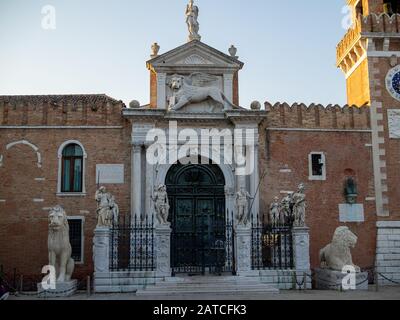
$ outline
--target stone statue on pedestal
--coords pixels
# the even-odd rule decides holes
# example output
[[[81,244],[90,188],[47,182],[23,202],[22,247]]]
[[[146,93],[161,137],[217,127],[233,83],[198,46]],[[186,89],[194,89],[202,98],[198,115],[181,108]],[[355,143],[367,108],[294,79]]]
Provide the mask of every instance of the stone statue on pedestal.
[[[239,192],[238,191],[236,197],[237,217],[238,221],[238,225],[245,226],[247,226],[249,221],[249,199],[253,199],[249,193],[243,188],[241,188]]]
[[[280,209],[279,207],[282,216],[286,224],[287,223],[291,223],[292,220],[293,222],[293,218],[291,208],[291,204],[292,200],[290,195],[287,195],[281,200],[280,205]]]
[[[161,185],[156,188],[156,189],[152,198],[154,205],[156,213],[156,217],[160,225],[169,225],[168,219],[169,217],[169,211],[170,207],[168,198],[167,189],[165,185]]]
[[[188,27],[189,33],[189,42],[195,40],[201,40],[201,36],[199,34],[199,25],[198,20],[199,12],[199,8],[195,5],[193,0],[190,0],[188,6],[187,4],[186,13],[186,22]]]
[[[270,212],[269,223],[273,225],[275,225],[280,224],[283,220],[281,216],[281,212],[280,207],[279,197],[275,197],[273,203],[271,203],[270,208]]]
[[[341,272],[345,266],[351,266],[355,268],[356,272],[360,272],[360,268],[353,263],[352,259],[351,248],[354,248],[358,240],[357,236],[353,233],[352,233],[348,227],[343,226],[337,228],[333,236],[332,242],[320,251],[320,260],[322,268],[327,268],[332,270]]]
[[[306,197],[304,193],[305,189],[305,188],[304,184],[300,184],[296,193],[294,193],[292,198],[293,206],[294,227],[305,227],[306,202]]]
[[[60,206],[56,206],[50,210],[49,215],[48,247],[49,260],[49,264],[55,268],[56,272],[57,282],[69,282],[73,273],[75,264],[74,260],[71,258],[72,250],[69,235],[69,226],[65,210]]]
[[[113,222],[118,220],[119,209],[117,203],[116,205],[115,199],[111,194],[107,192],[105,187],[101,187],[96,191],[95,198],[97,204],[97,208],[96,213],[97,211],[98,222],[97,227],[112,227]]]

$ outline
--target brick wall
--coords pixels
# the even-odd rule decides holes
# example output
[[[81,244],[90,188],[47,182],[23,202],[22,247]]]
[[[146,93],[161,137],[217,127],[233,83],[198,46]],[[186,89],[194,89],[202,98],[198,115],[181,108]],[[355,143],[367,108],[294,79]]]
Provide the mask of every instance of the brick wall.
[[[329,243],[336,228],[341,225],[348,225],[353,232],[359,236],[359,241],[354,253],[354,261],[362,267],[370,267],[374,265],[376,241],[376,214],[374,198],[374,193],[371,138],[371,133],[367,131],[368,127],[368,122],[365,116],[368,112],[367,107],[352,113],[345,109],[339,112],[340,116],[334,115],[338,110],[325,110],[320,113],[320,128],[316,127],[316,108],[311,108],[303,119],[303,126],[295,126],[299,121],[299,115],[296,111],[297,106],[290,108],[286,106],[276,106],[272,111],[266,124],[260,128],[260,172],[268,172],[260,190],[261,200],[260,208],[261,212],[267,212],[270,204],[275,196],[283,197],[286,191],[296,191],[298,183],[305,182],[307,189],[307,224],[310,228],[311,246],[311,264],[313,268],[319,265],[319,250]],[[359,189],[358,203],[364,204],[365,223],[340,223],[338,205],[345,202],[343,194],[343,186],[348,168],[354,170]],[[309,181],[308,155],[312,152],[324,152],[326,157],[327,176],[326,181]],[[333,119],[338,119],[336,130],[328,131],[317,131],[328,129]],[[278,128],[284,123],[283,130]]]
[[[48,129],[0,129],[0,153],[3,157],[0,169],[0,238],[2,239],[0,249],[0,262],[4,267],[6,272],[10,272],[13,268],[17,268],[17,272],[26,275],[39,275],[42,267],[48,262],[47,252],[48,208],[58,204],[63,206],[69,216],[81,216],[85,217],[84,230],[84,265],[76,265],[75,277],[83,276],[92,273],[92,243],[93,231],[97,223],[94,195],[96,190],[96,164],[125,164],[125,185],[106,185],[109,191],[114,194],[122,215],[130,212],[130,125],[120,116],[122,105],[118,103],[112,104],[100,105],[96,111],[88,106],[82,107],[65,108],[58,106],[49,108],[45,105],[28,106],[28,111],[19,105],[9,107],[9,116],[5,124],[21,125],[22,116],[24,113],[28,124],[46,125],[91,125],[104,126],[100,129]],[[86,196],[72,197],[57,196],[58,148],[67,140],[77,140],[82,143],[87,154],[86,165]],[[24,144],[18,144],[6,150],[8,144],[22,140],[27,141],[36,147],[41,157],[41,167],[38,166],[37,154],[31,146]],[[1,107],[0,114],[4,115],[4,107]],[[111,128],[105,129],[104,124]]]
[[[0,260],[7,270],[15,267],[24,274],[38,274],[47,260],[47,208],[59,204],[65,207],[68,215],[85,216],[85,264],[76,266],[77,275],[92,272],[92,237],[96,222],[96,204],[93,198],[96,189],[95,164],[116,163],[125,164],[125,185],[106,185],[115,196],[123,214],[130,212],[130,149],[131,125],[121,117],[122,104],[108,100],[99,104],[99,108],[90,108],[90,101],[49,101],[45,104],[36,103],[21,107],[25,100],[21,98],[18,102],[0,99],[0,122],[4,125],[65,125],[102,125],[113,126],[108,129],[77,128],[73,129],[17,129],[12,127],[0,129],[0,152],[4,157],[0,173],[2,183],[0,187],[0,204],[0,236],[8,240],[0,248]],[[354,169],[360,189],[359,202],[364,204],[366,223],[348,225],[359,237],[359,243],[355,252],[355,263],[365,267],[373,265],[375,251],[376,223],[374,202],[365,200],[374,196],[373,176],[370,144],[371,140],[369,117],[369,107],[359,108],[313,105],[309,106],[278,104],[273,106],[265,103],[270,115],[260,129],[260,171],[269,170],[261,189],[261,212],[268,212],[269,204],[275,195],[283,196],[280,191],[294,191],[298,183],[305,182],[307,186],[308,208],[307,220],[311,230],[311,262],[313,267],[318,266],[318,251],[329,242],[336,227],[340,225],[339,221],[338,204],[344,202],[342,194],[346,169]],[[88,154],[86,177],[87,196],[82,197],[60,197],[56,195],[58,164],[57,151],[60,145],[67,140],[80,140]],[[308,156],[311,151],[325,152],[327,157],[327,180],[316,182],[308,181]],[[5,151],[6,144],[25,139],[36,146],[42,157],[42,168],[37,167],[37,156],[31,146],[19,145]],[[289,173],[280,172],[281,169],[291,169]],[[43,199],[43,202],[34,202],[34,199]],[[45,178],[38,181],[34,178]]]

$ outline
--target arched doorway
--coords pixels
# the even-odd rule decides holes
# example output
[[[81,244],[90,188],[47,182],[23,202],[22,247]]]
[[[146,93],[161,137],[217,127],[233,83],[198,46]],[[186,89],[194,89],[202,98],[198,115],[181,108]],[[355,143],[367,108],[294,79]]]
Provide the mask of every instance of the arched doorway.
[[[172,228],[171,251],[171,265],[174,273],[203,274],[208,270],[211,272],[225,264],[226,260],[225,249],[227,234],[226,235],[225,180],[224,175],[219,166],[210,163],[206,165],[194,164],[183,165],[179,163],[170,168],[166,177],[166,183],[170,206],[170,220]]]

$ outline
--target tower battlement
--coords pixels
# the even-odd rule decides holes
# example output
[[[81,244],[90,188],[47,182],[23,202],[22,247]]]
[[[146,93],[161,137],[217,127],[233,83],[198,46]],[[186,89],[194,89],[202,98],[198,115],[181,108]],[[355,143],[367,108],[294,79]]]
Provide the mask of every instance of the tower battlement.
[[[396,35],[400,32],[400,14],[389,15],[385,13],[377,14],[373,13],[366,16],[359,15],[355,21],[353,27],[349,29],[343,38],[339,43],[337,47],[337,66],[339,67],[350,51],[356,46],[358,41],[362,40],[362,36],[366,37],[370,35],[370,33],[377,33],[373,36],[383,37],[387,37],[391,34]],[[356,47],[354,52],[352,53],[353,57],[362,55],[363,51],[361,47]]]

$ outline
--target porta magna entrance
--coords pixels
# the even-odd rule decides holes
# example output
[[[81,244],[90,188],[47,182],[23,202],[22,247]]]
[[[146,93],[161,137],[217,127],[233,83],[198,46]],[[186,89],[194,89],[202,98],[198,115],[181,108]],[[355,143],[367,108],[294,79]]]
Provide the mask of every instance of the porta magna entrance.
[[[179,273],[192,275],[219,274],[223,272],[230,272],[234,271],[233,260],[233,226],[225,211],[225,181],[223,173],[219,167],[213,164],[203,165],[192,164],[184,165],[178,163],[170,168],[166,178],[166,183],[170,204],[170,220],[172,227],[171,250],[171,264],[174,276]]]

